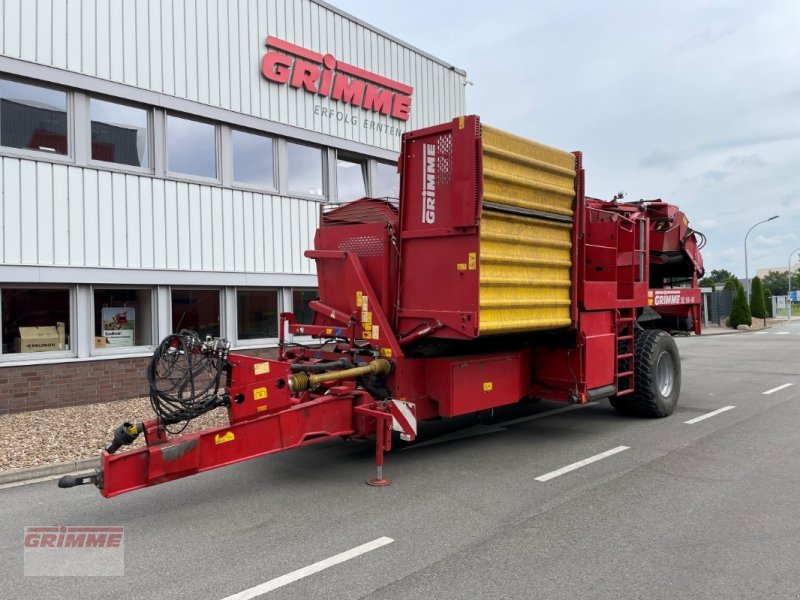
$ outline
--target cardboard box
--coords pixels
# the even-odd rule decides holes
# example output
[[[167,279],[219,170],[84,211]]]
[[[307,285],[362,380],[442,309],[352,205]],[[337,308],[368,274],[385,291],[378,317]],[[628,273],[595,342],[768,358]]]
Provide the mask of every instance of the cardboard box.
[[[19,328],[20,337],[15,339],[15,352],[22,353],[60,351],[65,349],[65,323],[59,322],[54,326],[29,327],[21,326]]]

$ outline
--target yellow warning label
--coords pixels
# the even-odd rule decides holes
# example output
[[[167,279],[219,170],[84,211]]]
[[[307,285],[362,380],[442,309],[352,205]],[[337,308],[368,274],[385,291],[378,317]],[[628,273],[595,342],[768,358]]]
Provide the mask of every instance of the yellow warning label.
[[[460,116],[459,119],[459,129],[463,129],[465,123],[464,116]]]
[[[457,263],[457,270],[460,271],[466,271],[467,269],[467,263]]]
[[[331,328],[327,328],[326,330],[326,334],[328,335],[332,335],[333,333],[333,329]]]
[[[372,322],[372,313],[368,311],[364,311],[366,312],[362,312],[362,323],[366,325],[367,324]]]
[[[369,302],[368,296],[364,295],[362,297],[362,311],[366,311],[368,310]]]
[[[262,412],[266,411],[267,407],[267,405],[263,405],[256,407],[256,411],[258,412]]]
[[[234,440],[235,436],[232,431],[228,431],[223,435],[217,434],[215,437],[215,444],[221,444],[229,442]]]
[[[380,356],[385,357],[391,358],[392,356],[392,352],[391,348],[381,348],[380,351]]]
[[[253,394],[254,400],[262,400],[267,398],[267,388],[265,387],[259,387],[261,388],[256,388],[253,390]]]
[[[260,363],[254,363],[254,374],[259,375],[268,374],[270,371],[270,362],[262,362]]]
[[[372,335],[371,331],[367,330],[364,330],[363,333],[363,337],[365,340],[369,340],[372,339]]]
[[[357,291],[356,294],[356,306],[361,308],[362,304],[363,292],[361,291]]]
[[[472,252],[468,254],[468,266],[469,270],[476,270],[477,264],[477,260],[476,253]]]
[[[363,325],[362,326],[365,331],[367,331],[372,329],[372,324],[370,323],[363,323]]]
[[[484,392],[488,392],[492,391],[493,387],[493,382],[489,381],[490,382],[484,382],[483,385],[483,390]]]

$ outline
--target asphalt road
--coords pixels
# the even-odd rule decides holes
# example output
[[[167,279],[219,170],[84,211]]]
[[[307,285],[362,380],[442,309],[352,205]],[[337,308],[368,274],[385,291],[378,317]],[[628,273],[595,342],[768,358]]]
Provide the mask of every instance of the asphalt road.
[[[92,486],[60,491],[53,481],[0,490],[0,598],[140,598],[219,599],[271,582],[263,598],[312,599],[353,598],[800,598],[800,321],[759,332],[677,339],[683,359],[683,389],[678,411],[666,420],[643,420],[617,416],[605,403],[547,414],[559,406],[541,402],[497,412],[491,417],[462,419],[425,426],[420,443],[388,455],[386,471],[395,481],[389,488],[372,488],[362,483],[371,473],[372,446],[333,442],[249,462],[109,500],[103,499]],[[23,527],[39,525],[125,526],[125,577],[23,577]],[[554,477],[563,467],[614,450],[586,465]],[[685,423],[726,407],[734,407],[690,424]]]

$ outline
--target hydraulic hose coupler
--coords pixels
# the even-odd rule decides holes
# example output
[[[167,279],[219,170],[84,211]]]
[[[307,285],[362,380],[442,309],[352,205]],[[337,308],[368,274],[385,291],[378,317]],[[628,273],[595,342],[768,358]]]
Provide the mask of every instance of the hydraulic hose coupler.
[[[143,423],[133,424],[125,422],[115,430],[112,441],[106,446],[105,451],[111,454],[115,453],[122,445],[130,445],[144,429]]]

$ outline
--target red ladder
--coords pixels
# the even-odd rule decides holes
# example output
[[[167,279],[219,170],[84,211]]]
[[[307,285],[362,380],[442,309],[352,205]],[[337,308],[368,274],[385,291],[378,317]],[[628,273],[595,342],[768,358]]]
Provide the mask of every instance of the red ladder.
[[[629,394],[634,391],[634,340],[635,314],[633,308],[622,308],[617,311],[618,315],[617,324],[617,337],[615,369],[616,391],[617,396]]]

